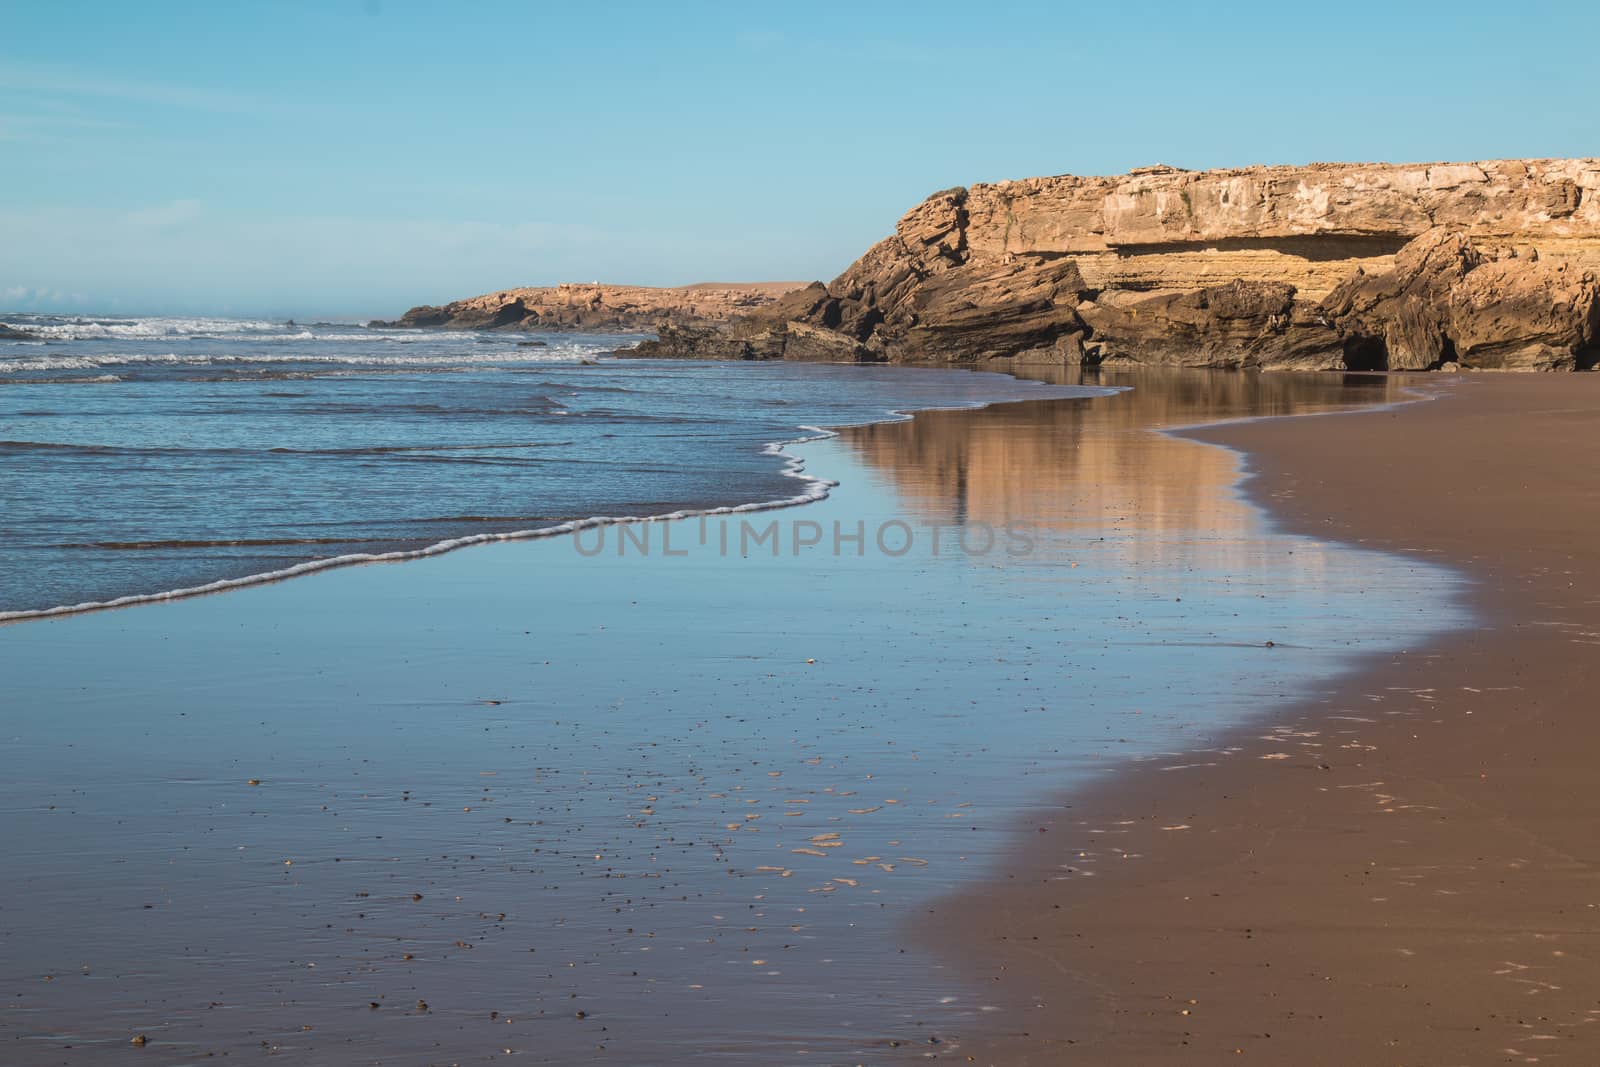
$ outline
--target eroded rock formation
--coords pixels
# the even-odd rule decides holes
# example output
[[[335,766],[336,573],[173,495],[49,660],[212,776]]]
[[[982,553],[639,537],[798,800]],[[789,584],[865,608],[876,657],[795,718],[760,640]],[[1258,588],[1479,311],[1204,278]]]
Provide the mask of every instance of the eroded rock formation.
[[[760,309],[805,283],[780,282],[772,283],[706,283],[674,288],[589,284],[565,284],[549,287],[515,288],[456,301],[442,306],[421,306],[410,309],[397,321],[371,323],[376,327],[409,327],[496,330],[583,330],[597,332],[653,332],[661,323],[688,324],[719,322]]]
[[[1324,300],[1322,310],[1344,338],[1348,365],[1420,370],[1454,363],[1467,368],[1521,370],[1563,370],[1592,364],[1600,341],[1600,290],[1595,273],[1573,262],[1549,262],[1533,250],[1506,249],[1490,260],[1464,234],[1441,227],[1432,229],[1405,246],[1396,256],[1392,269],[1372,274],[1359,270]]]
[[[1194,290],[1107,290],[1096,300],[1082,302],[1076,310],[1094,338],[1098,358],[1190,366],[1302,369],[1328,369],[1341,346],[1338,336],[1315,307],[1296,299],[1296,289],[1286,282],[1236,281]]]
[[[1394,368],[1558,369],[1590,366],[1600,354],[1600,159],[1407,165],[1323,164],[1194,172],[1155,166],[1117,177],[1054,176],[937,192],[904,216],[894,231],[826,286],[819,284],[723,325],[665,329],[638,354],[712,357],[972,361],[1004,356],[1028,359],[1301,369]]]

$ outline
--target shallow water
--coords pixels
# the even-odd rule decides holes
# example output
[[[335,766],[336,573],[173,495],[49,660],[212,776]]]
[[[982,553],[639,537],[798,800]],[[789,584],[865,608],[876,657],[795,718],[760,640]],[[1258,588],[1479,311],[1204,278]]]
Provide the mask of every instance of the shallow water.
[[[148,1034],[145,1058],[169,1064],[267,1048],[306,1062],[474,1062],[510,1055],[526,1062],[862,1062],[953,1051],[946,1036],[987,1005],[982,988],[937,964],[902,933],[920,903],[976,877],[1022,834],[1028,810],[1122,762],[1204,745],[1221,728],[1324,685],[1359,654],[1393,648],[1460,621],[1447,574],[1415,563],[1276,533],[1237,495],[1235,455],[1149,430],[1207,419],[1305,411],[1385,398],[1387,386],[1298,377],[1170,375],[1100,381],[1135,388],[1117,395],[928,414],[795,447],[811,473],[840,481],[828,500],[789,511],[602,530],[570,538],[487,546],[405,565],[356,567],[223,595],[0,628],[0,673],[7,679],[0,798],[9,862],[0,868],[0,1022],[7,1061],[92,1063],[127,1056],[130,1035]],[[773,521],[778,540],[744,544]]]
[[[352,556],[410,554],[442,543],[550,528],[598,516],[653,515],[806,495],[763,446],[802,435],[801,418],[829,425],[861,423],[897,409],[1074,392],[950,371],[820,366],[660,364],[599,358],[630,337],[366,329],[337,323],[299,326],[221,319],[10,318],[40,340],[0,342],[0,437],[0,617],[210,586]]]

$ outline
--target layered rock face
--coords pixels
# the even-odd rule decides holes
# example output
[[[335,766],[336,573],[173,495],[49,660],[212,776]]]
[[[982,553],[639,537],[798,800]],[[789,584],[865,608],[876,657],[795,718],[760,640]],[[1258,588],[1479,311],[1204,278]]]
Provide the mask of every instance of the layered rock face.
[[[819,284],[722,327],[684,331],[669,327],[639,354],[713,357],[973,361],[1003,356],[1066,362],[1088,361],[1298,369],[1569,368],[1594,364],[1600,345],[1600,159],[1408,165],[1325,164],[1193,172],[1155,166],[1118,177],[1050,177],[937,192],[902,218],[894,231],[826,287]]]
[[[760,309],[805,283],[778,282],[774,283],[706,283],[674,288],[588,284],[566,284],[550,287],[522,287],[469,298],[441,306],[421,306],[410,309],[397,321],[371,323],[376,327],[409,327],[496,330],[582,330],[600,332],[652,332],[662,323],[683,324],[719,322]]]

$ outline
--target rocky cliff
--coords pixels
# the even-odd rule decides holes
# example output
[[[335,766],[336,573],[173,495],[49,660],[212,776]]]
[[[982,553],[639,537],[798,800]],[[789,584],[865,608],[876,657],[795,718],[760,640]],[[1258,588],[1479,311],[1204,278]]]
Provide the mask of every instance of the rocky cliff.
[[[681,325],[719,322],[760,309],[805,283],[778,282],[770,283],[706,283],[670,288],[592,284],[563,284],[555,286],[515,288],[460,300],[441,306],[421,306],[410,309],[398,321],[373,321],[373,327],[405,327],[495,330],[582,330],[596,332],[654,332],[660,324]]]
[[[1057,176],[952,189],[935,194],[901,218],[895,230],[828,285],[819,283],[722,325],[668,323],[638,354],[739,358],[978,361],[999,356],[1048,361],[1310,369],[1565,369],[1593,366],[1600,352],[1600,159],[1400,165],[1328,164],[1193,172],[1155,166],[1117,177]]]

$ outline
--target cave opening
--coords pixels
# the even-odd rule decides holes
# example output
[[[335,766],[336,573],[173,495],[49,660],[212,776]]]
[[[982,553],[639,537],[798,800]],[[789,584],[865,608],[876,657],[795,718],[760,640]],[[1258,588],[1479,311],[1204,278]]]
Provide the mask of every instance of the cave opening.
[[[1453,339],[1447,336],[1442,338],[1441,355],[1439,360],[1429,370],[1438,370],[1448,364],[1455,364],[1459,367],[1459,359]]]
[[[1370,336],[1353,336],[1345,340],[1343,358],[1346,371],[1387,371],[1389,367],[1387,345],[1383,339]]]

